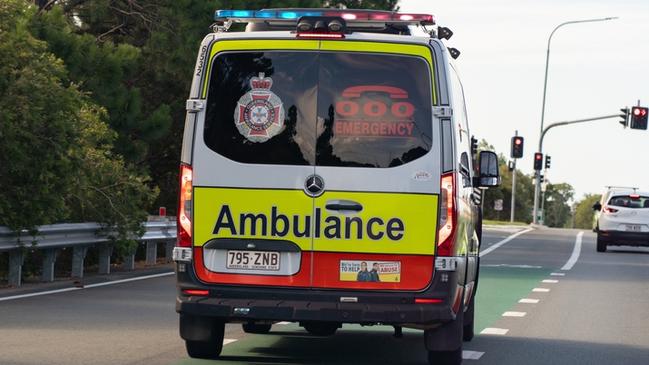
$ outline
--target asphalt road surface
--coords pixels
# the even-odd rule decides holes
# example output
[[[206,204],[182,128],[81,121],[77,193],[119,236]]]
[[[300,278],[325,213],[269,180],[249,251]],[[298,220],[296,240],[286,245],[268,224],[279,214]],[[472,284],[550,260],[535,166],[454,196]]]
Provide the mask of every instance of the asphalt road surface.
[[[612,248],[606,253],[595,253],[595,234],[587,231],[544,229],[521,232],[522,228],[487,229],[484,234],[482,264],[476,311],[476,338],[465,346],[465,364],[485,365],[490,364],[649,364],[649,249],[620,247]],[[177,330],[177,316],[174,310],[175,289],[173,276],[169,275],[38,296],[4,299],[0,291],[0,365],[65,364],[140,364],[144,365],[255,364],[426,364],[421,331],[405,330],[403,339],[394,339],[390,327],[346,326],[333,337],[324,338],[311,336],[293,323],[276,324],[270,335],[249,335],[242,332],[239,325],[226,326],[226,344],[221,361],[200,361],[187,358]],[[581,250],[574,250],[579,241]]]

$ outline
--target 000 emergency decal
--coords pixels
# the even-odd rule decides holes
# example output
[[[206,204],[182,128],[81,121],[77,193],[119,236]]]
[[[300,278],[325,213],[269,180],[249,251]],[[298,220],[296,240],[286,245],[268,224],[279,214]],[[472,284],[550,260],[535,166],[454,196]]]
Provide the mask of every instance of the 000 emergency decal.
[[[195,219],[194,232],[196,245],[201,246],[213,238],[250,238],[288,240],[297,244],[302,250],[309,251],[384,253],[389,254],[433,254],[435,249],[437,212],[437,196],[424,194],[337,192],[328,191],[314,200],[299,190],[209,188],[197,187],[195,191]],[[343,213],[326,209],[326,202],[339,199],[354,200],[364,207],[360,213]]]

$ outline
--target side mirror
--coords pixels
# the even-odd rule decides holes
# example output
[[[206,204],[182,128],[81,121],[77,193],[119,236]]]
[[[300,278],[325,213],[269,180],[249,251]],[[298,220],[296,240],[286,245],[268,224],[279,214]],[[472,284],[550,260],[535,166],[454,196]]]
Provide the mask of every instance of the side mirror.
[[[481,151],[479,155],[479,169],[478,173],[479,175],[478,179],[477,184],[473,184],[479,187],[492,187],[499,186],[501,181],[499,173],[498,162],[498,157],[494,152],[490,151]]]
[[[596,202],[592,207],[593,210],[596,211],[601,211],[602,207],[601,203],[600,202]]]

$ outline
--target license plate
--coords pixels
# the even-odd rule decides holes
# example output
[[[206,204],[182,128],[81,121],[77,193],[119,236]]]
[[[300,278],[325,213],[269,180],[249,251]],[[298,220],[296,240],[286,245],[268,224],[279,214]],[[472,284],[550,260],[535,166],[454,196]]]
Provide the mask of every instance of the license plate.
[[[627,224],[626,226],[626,230],[628,231],[632,231],[636,232],[641,231],[641,226],[639,225],[633,225]]]
[[[230,250],[227,253],[227,263],[226,265],[227,269],[240,269],[249,270],[272,271],[278,271],[280,268],[280,253],[272,251],[254,251]]]

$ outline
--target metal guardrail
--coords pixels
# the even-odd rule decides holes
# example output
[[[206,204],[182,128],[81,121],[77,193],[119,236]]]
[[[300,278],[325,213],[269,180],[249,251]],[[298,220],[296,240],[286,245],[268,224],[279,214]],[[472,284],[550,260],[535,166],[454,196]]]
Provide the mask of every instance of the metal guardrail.
[[[43,267],[42,281],[49,282],[54,281],[54,266],[60,249],[73,248],[71,277],[82,278],[84,271],[84,261],[89,248],[97,248],[99,252],[99,274],[109,274],[111,266],[110,260],[113,249],[108,233],[99,223],[71,223],[39,226],[35,237],[25,232],[18,238],[14,232],[5,227],[0,227],[0,253],[9,253],[9,285],[16,287],[22,285],[22,267],[24,262],[25,248],[32,250],[36,249],[43,251]],[[157,260],[157,247],[159,243],[165,244],[165,260],[170,263],[172,256],[172,252],[176,237],[176,226],[175,219],[160,221],[152,221],[144,223],[145,232],[138,240],[146,245],[146,265],[154,265]],[[133,270],[135,266],[135,252],[124,256],[124,269]]]

